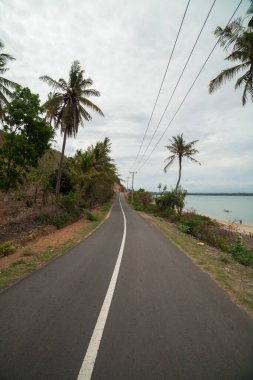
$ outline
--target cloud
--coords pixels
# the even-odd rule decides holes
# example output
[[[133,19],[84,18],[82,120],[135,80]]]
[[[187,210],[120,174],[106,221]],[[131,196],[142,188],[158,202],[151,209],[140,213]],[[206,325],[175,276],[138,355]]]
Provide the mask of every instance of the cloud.
[[[0,0],[0,34],[7,51],[17,59],[9,65],[8,77],[24,86],[29,86],[44,101],[50,89],[38,79],[42,75],[49,75],[56,79],[67,78],[71,63],[78,58],[88,77],[93,77],[95,88],[101,92],[101,97],[92,100],[106,113],[104,118],[94,115],[93,120],[80,129],[76,139],[68,139],[66,154],[73,155],[76,149],[84,149],[108,136],[112,143],[112,154],[124,179],[128,175],[140,146],[173,45],[185,6],[180,2],[166,2],[162,0],[105,0],[76,0],[75,4],[69,0],[29,0],[22,2],[15,0]],[[187,188],[199,191],[252,191],[253,178],[251,172],[253,159],[252,148],[252,105],[241,106],[240,91],[235,92],[230,82],[212,95],[208,95],[208,85],[211,79],[229,64],[224,61],[226,54],[221,48],[217,47],[181,109],[154,152],[136,176],[136,186],[155,190],[159,182],[173,187],[177,181],[178,168],[176,164],[170,168],[167,174],[163,174],[164,160],[169,154],[165,146],[172,135],[183,133],[186,141],[199,140],[196,146],[199,151],[200,166],[185,162],[183,168],[182,184]],[[155,129],[179,76],[196,37],[211,5],[212,1],[203,2],[199,0],[190,4],[172,61],[140,157]],[[226,0],[216,3],[168,110],[149,149],[148,154],[170,121],[210,51],[216,40],[212,32],[217,25],[225,25],[237,4],[236,0]],[[245,1],[237,14],[244,15],[248,5]],[[62,139],[58,133],[56,147],[61,150]]]

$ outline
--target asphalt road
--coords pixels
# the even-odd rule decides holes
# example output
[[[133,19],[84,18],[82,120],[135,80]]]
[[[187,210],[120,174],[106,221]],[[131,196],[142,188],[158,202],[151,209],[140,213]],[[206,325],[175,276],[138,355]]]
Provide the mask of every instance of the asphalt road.
[[[253,321],[244,310],[235,305],[221,289],[187,257],[154,228],[145,221],[122,200],[126,218],[127,231],[123,256],[115,289],[92,374],[92,380],[164,380],[190,379],[195,380],[253,380]],[[0,380],[76,380],[80,370],[110,282],[122,241],[124,225],[118,198],[114,204],[111,215],[97,231],[70,251],[0,294]]]

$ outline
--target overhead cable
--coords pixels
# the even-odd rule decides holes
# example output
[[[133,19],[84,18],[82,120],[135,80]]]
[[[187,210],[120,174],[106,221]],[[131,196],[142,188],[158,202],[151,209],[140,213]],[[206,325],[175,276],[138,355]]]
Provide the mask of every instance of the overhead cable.
[[[169,106],[172,100],[174,95],[183,75],[192,55],[194,51],[198,41],[200,37],[208,19],[216,2],[216,0],[214,0],[209,11],[201,28],[192,48],[181,73],[174,88],[167,104],[158,123],[144,152],[140,160],[138,165],[140,165],[143,160],[145,155],[153,140],[160,125]]]
[[[160,87],[154,104],[148,123],[144,134],[142,140],[137,154],[133,163],[131,167],[134,165],[138,158],[144,142],[145,138],[151,122],[157,103],[163,86],[172,57],[174,53],[175,48],[180,34],[184,21],[189,5],[191,0],[188,0],[181,23],[175,40],[172,51],[170,55],[169,59]]]
[[[141,169],[146,163],[149,159],[153,153],[168,129],[174,120],[176,116],[181,108],[192,89],[200,75],[211,56],[213,52],[218,44],[220,40],[220,38],[219,38],[213,47],[198,73],[193,82],[189,88],[187,92],[176,111],[162,134],[154,146],[148,157],[146,159],[138,168],[137,170],[140,171]],[[225,28],[228,26],[241,4],[243,0],[240,0],[240,1],[235,10],[229,20]]]

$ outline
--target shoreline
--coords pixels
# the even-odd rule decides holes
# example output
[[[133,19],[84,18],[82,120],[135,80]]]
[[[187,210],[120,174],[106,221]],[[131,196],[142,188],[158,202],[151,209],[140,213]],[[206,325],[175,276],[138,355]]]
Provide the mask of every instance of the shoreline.
[[[253,225],[244,224],[240,224],[240,223],[223,220],[222,220],[215,218],[210,218],[213,220],[217,222],[226,228],[235,232],[239,232],[245,234],[253,234]]]

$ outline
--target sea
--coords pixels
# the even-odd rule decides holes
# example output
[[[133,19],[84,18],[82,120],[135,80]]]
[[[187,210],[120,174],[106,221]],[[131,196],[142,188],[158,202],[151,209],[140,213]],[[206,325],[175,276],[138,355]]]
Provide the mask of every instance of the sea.
[[[214,218],[231,222],[240,222],[243,224],[253,225],[253,195],[247,195],[249,196],[241,195],[187,195],[185,209],[188,210],[194,210],[198,213],[204,215]]]

